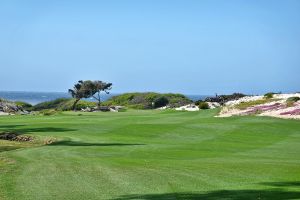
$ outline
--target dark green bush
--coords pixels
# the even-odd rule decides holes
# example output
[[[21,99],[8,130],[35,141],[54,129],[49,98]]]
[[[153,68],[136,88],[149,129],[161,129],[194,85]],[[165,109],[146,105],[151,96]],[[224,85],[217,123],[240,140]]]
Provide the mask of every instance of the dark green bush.
[[[271,93],[267,93],[263,96],[267,99],[269,99],[273,98],[274,94],[274,93],[269,92]]]
[[[232,93],[234,94],[226,95],[217,95],[214,97],[207,97],[205,100],[205,102],[217,102],[221,104],[222,105],[229,101],[236,100],[245,96],[247,95],[240,93]],[[201,102],[201,100],[198,101]]]
[[[285,101],[290,102],[296,102],[300,100],[300,97],[294,96],[296,97],[290,97]]]
[[[52,109],[47,109],[39,111],[39,113],[45,116],[49,116],[54,115],[58,113],[56,110]]]
[[[197,100],[196,102],[195,100],[195,105],[199,106],[200,103],[205,102],[202,100]]]
[[[126,108],[122,108],[117,111],[119,112],[126,112],[128,110]]]
[[[198,105],[199,109],[209,109],[209,104],[206,102],[199,102],[199,107]]]
[[[32,107],[32,105],[26,102],[18,101],[16,101],[15,104],[20,107],[21,107],[25,110],[31,109]]]
[[[290,97],[286,100],[286,104],[289,108],[290,107],[294,106],[294,103],[300,100],[300,98],[296,96],[294,97]]]
[[[160,96],[162,97],[159,97],[154,100],[154,107],[157,108],[165,106],[169,103],[169,100],[164,96]]]
[[[134,105],[130,105],[127,107],[134,109],[148,109],[152,106],[148,105],[149,106],[142,104],[132,104]]]

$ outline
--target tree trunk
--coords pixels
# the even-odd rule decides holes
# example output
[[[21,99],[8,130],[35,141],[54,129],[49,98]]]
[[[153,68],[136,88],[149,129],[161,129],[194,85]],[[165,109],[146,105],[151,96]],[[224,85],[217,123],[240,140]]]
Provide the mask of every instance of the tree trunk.
[[[74,111],[76,111],[76,106],[80,99],[76,99],[73,104],[72,109]]]
[[[98,92],[98,107],[100,110],[101,101],[100,96],[100,92]]]

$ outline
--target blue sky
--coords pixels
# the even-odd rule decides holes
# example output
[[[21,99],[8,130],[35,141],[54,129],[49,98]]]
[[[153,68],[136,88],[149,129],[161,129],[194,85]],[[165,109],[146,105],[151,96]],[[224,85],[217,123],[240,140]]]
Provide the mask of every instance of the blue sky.
[[[0,90],[37,91],[65,91],[80,79],[102,80],[114,83],[113,92],[143,91],[178,92],[189,94],[206,94],[240,92],[255,94],[271,91],[291,92],[300,90],[300,0],[247,0],[194,0],[121,0],[93,1],[89,0],[75,1],[60,0],[44,1],[2,0],[0,4]]]

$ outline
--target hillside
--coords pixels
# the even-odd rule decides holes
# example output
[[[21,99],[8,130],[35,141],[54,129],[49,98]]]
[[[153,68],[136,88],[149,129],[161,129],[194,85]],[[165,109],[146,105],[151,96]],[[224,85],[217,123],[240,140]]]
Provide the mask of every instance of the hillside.
[[[30,109],[33,111],[38,111],[46,109],[53,109],[61,111],[66,111],[71,110],[73,104],[75,100],[70,98],[60,98],[55,100],[43,102],[35,105]],[[76,106],[76,109],[79,110],[83,108],[90,107],[95,107],[96,105],[96,103],[94,102],[90,102],[82,100],[78,102]]]
[[[0,115],[4,115],[17,114],[23,114],[28,113],[24,110],[27,108],[31,107],[31,105],[23,102],[13,102],[5,99],[1,99],[0,97]]]
[[[249,115],[266,116],[284,118],[289,118],[300,119],[300,93],[288,94],[280,94],[266,93],[268,94],[257,96],[246,96],[236,100],[229,101],[223,106],[221,111],[219,115],[221,117],[227,117],[241,115]]]
[[[181,94],[167,93],[164,94],[152,92],[139,93],[137,92],[135,93],[126,93],[116,96],[115,96],[108,100],[104,102],[103,101],[103,105],[113,105],[126,106],[132,108],[143,109],[147,109],[156,108],[168,105],[168,106],[173,107],[177,107],[191,103],[192,101],[185,96]]]

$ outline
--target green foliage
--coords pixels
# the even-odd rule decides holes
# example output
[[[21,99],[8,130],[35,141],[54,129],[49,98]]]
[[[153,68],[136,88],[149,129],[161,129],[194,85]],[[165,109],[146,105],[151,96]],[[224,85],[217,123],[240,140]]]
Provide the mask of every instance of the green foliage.
[[[195,105],[199,106],[200,102],[201,103],[206,101],[201,100],[197,100],[196,102],[195,100]]]
[[[171,107],[176,107],[188,104],[192,102],[192,101],[183,95],[181,94],[173,94],[171,93],[163,94],[151,92],[147,92],[145,93],[127,93],[116,96],[113,97],[106,101],[101,104],[104,105],[118,105],[136,109],[150,109],[156,107],[161,107],[158,105],[168,105]]]
[[[118,112],[127,112],[127,109],[125,108],[122,108],[118,109]]]
[[[207,97],[205,100],[205,102],[216,102],[222,104],[220,105],[224,105],[227,102],[229,101],[236,100],[245,96],[247,95],[240,93],[232,93],[234,94],[226,95],[217,95],[214,97]],[[198,101],[201,102],[201,100]]]
[[[267,99],[269,99],[273,98],[274,94],[274,93],[269,92],[271,93],[267,93],[263,96]]]
[[[49,116],[54,115],[58,113],[57,110],[53,109],[46,109],[39,111],[39,114],[41,114],[45,116]]]
[[[57,110],[62,111],[72,110],[72,106],[73,106],[75,99],[62,98],[51,101],[43,102],[36,105],[32,107],[33,112],[34,111],[38,111],[46,109],[53,109]],[[95,102],[81,101],[76,104],[76,109],[80,110],[80,109],[88,107],[95,107],[96,105],[96,103]]]
[[[70,89],[68,90],[69,92],[75,100],[72,106],[72,109],[76,109],[77,108],[76,105],[80,99],[84,98],[88,98],[92,97],[98,101],[98,106],[100,106],[101,100],[100,96],[100,92],[102,91],[108,94],[110,92],[108,92],[112,87],[112,83],[106,83],[102,81],[94,81],[88,80],[84,81],[80,80],[79,82],[74,85],[73,89]],[[97,95],[94,94],[98,93],[97,94]]]
[[[206,102],[199,102],[199,106],[198,104],[199,108],[200,109],[209,109],[209,104]]]
[[[16,101],[15,104],[20,107],[21,107],[26,110],[28,110],[32,108],[32,105],[26,102],[18,101]]]
[[[72,99],[64,98],[60,98],[52,101],[48,101],[37,104],[32,107],[32,110],[37,111],[45,109],[56,109],[60,107],[61,107],[61,105],[65,104],[71,100]]]
[[[97,105],[97,103],[93,102],[86,101],[80,100],[82,101],[78,102],[77,106],[76,104],[76,109],[79,110],[89,107],[96,107]],[[70,110],[71,107],[68,107],[67,110]]]
[[[0,98],[0,102],[8,103],[12,103],[12,102],[5,99]]]
[[[286,103],[287,107],[291,107],[294,106],[294,103],[300,100],[300,98],[296,96],[294,97],[289,97],[286,101]]]
[[[300,100],[300,97],[294,96],[296,97],[290,97],[285,101],[290,102],[296,102]]]
[[[247,109],[249,107],[258,105],[268,103],[273,101],[275,100],[269,99],[261,99],[259,100],[252,101],[246,102],[242,102],[234,106],[234,107],[238,109],[243,110]]]
[[[154,101],[154,107],[157,108],[161,107],[166,106],[169,102],[168,98],[164,96],[163,96],[156,98]]]

